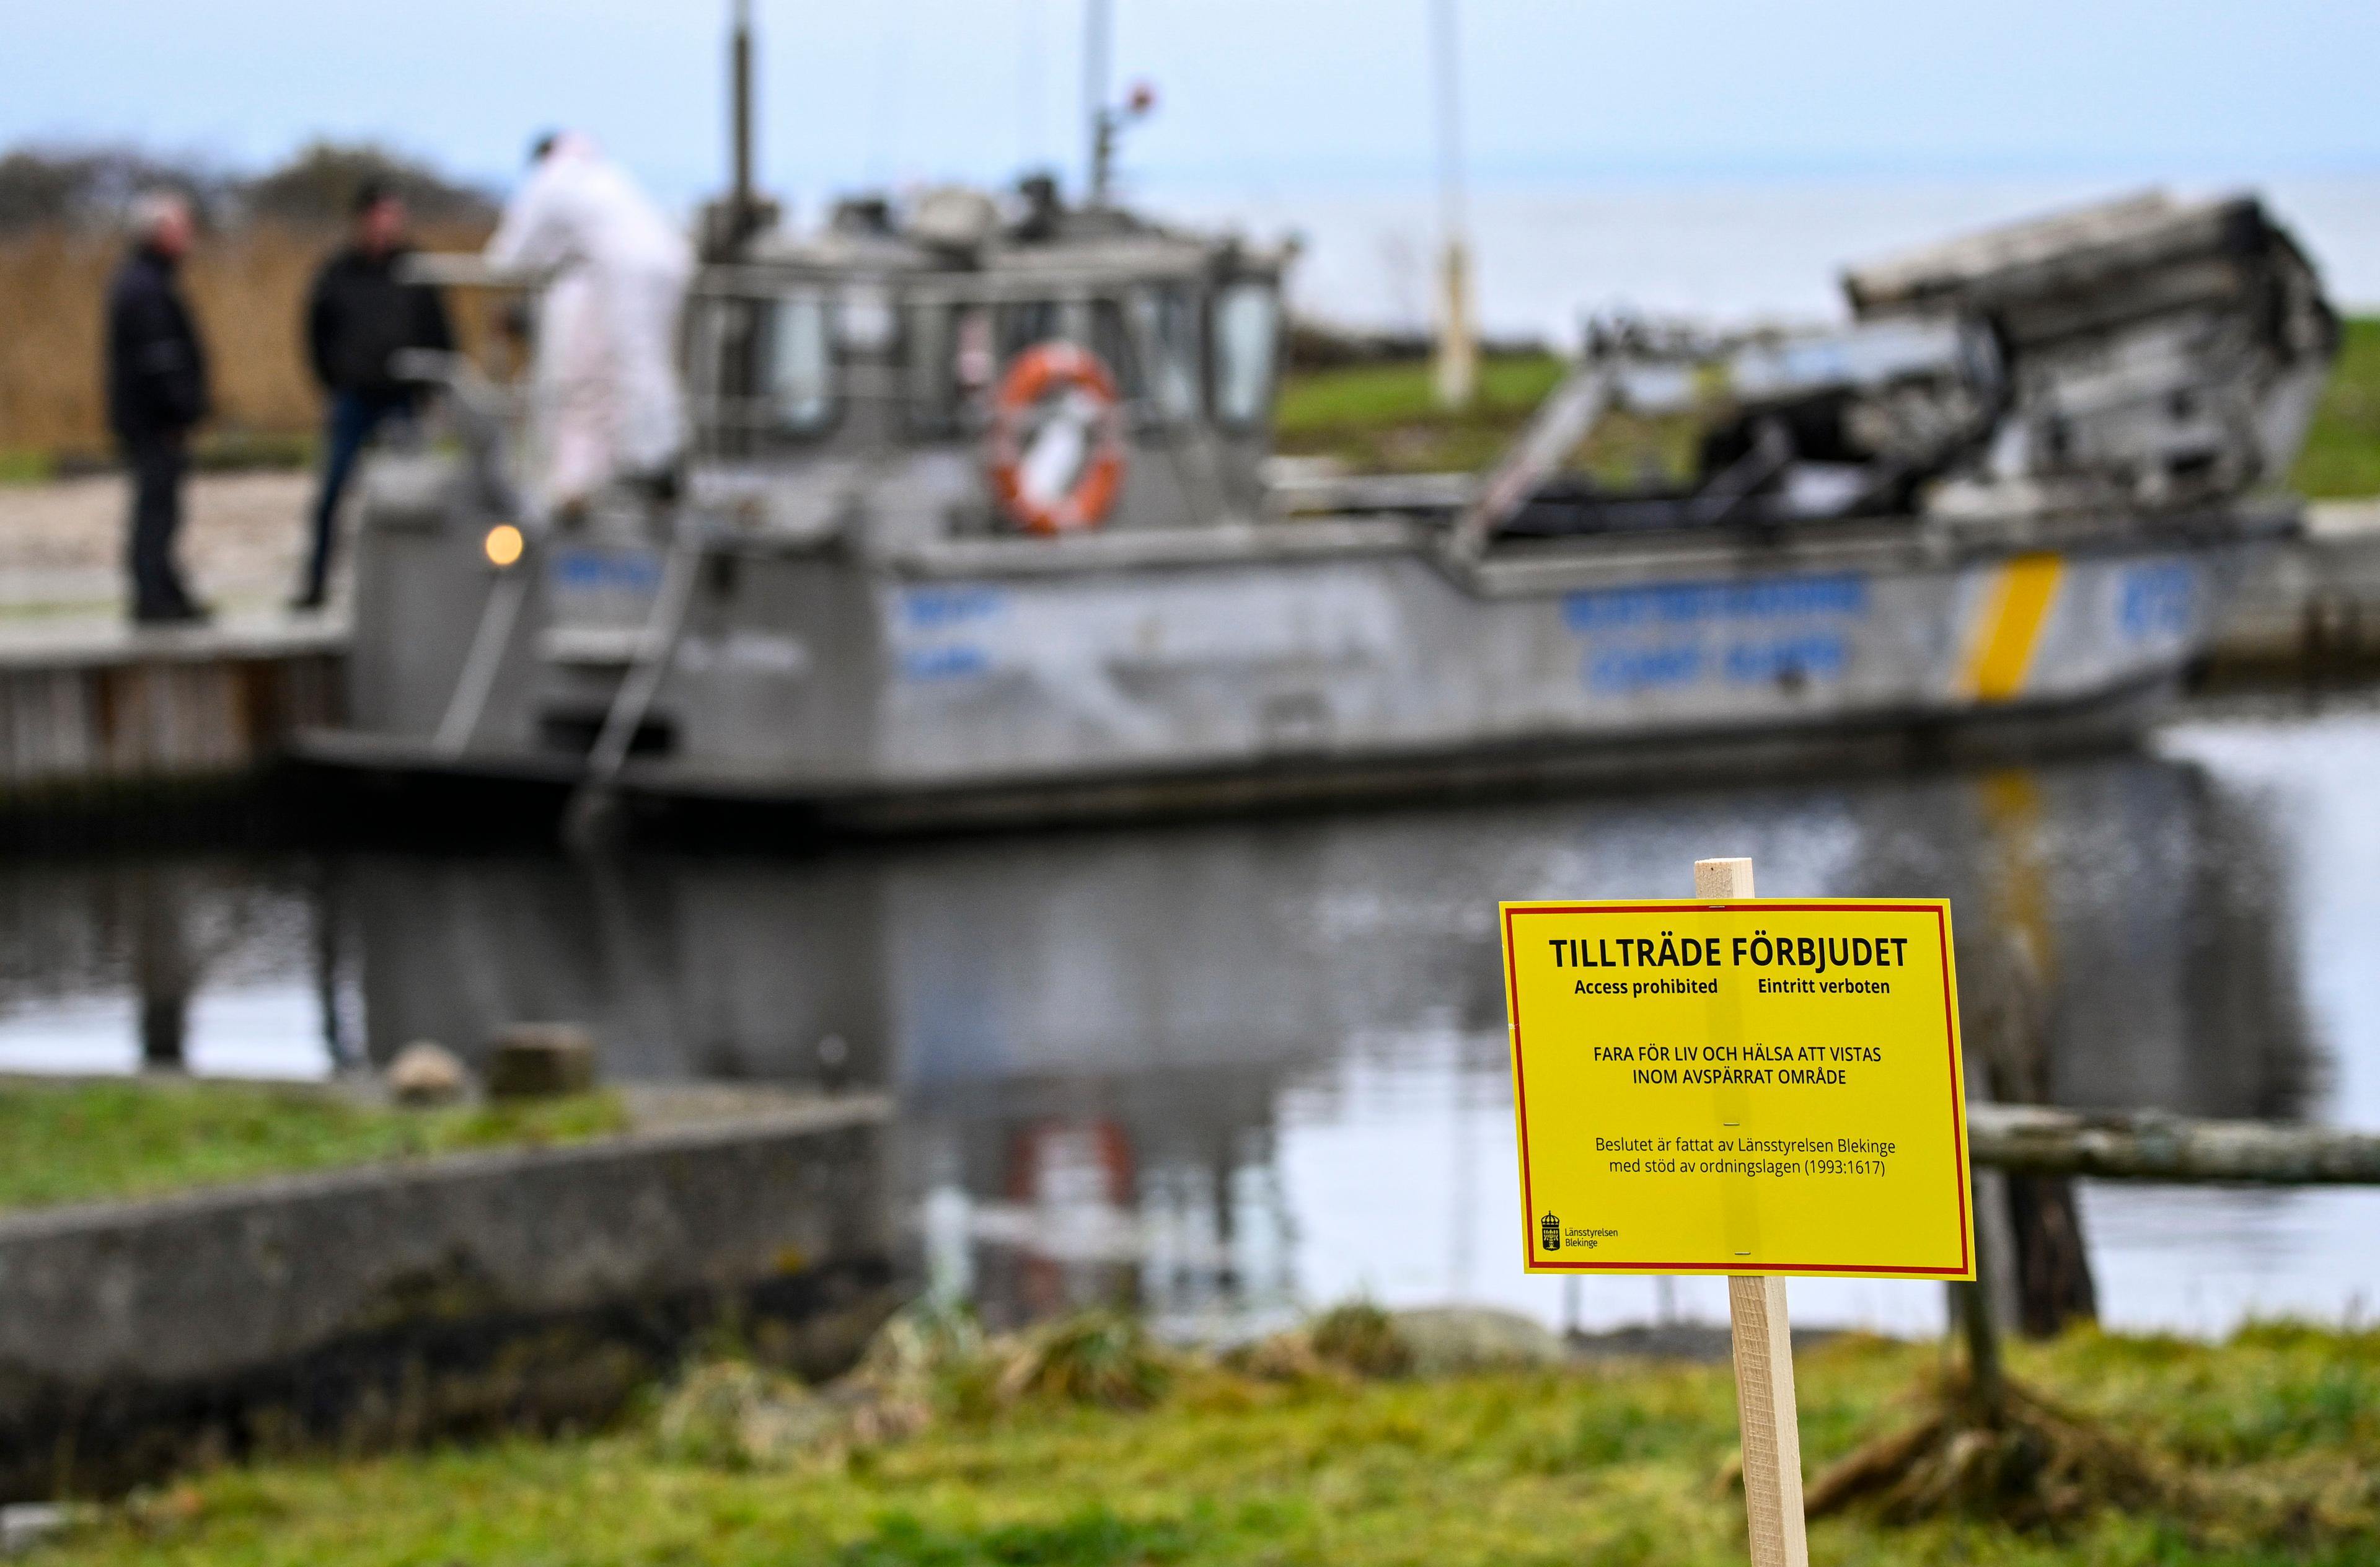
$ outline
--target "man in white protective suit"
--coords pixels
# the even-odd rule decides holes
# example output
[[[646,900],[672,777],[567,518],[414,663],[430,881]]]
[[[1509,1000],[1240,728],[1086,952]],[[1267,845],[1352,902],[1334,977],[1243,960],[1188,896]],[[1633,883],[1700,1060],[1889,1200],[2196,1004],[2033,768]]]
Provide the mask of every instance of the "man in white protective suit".
[[[645,481],[665,490],[673,482],[684,443],[684,405],[674,354],[679,314],[695,262],[690,245],[627,176],[582,136],[565,131],[539,141],[530,176],[509,204],[484,254],[492,265],[552,273],[539,309],[532,379],[541,501],[549,513],[567,514],[581,508],[596,491],[614,479]]]

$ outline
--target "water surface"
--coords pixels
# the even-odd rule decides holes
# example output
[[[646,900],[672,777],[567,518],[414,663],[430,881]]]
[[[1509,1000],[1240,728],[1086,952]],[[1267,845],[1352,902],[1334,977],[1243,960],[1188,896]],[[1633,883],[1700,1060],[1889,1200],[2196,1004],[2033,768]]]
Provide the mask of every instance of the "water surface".
[[[2050,999],[2046,1087],[2060,1103],[2380,1125],[2379,820],[2369,805],[2380,765],[2380,713],[2356,707],[2189,715],[2142,750],[1995,771],[1954,771],[1158,828],[1111,829],[844,849],[803,858],[641,851],[591,865],[552,855],[235,854],[18,859],[0,868],[0,1070],[325,1075],[433,1038],[469,1054],[502,1023],[540,1017],[585,1021],[615,1078],[764,1080],[892,1091],[900,1105],[901,1205],[932,1277],[1005,1318],[1126,1293],[1175,1327],[1227,1332],[1360,1292],[1391,1303],[1475,1299],[1593,1326],[1676,1311],[1723,1318],[1718,1282],[1528,1279],[1518,1270],[1513,1136],[1493,906],[1499,897],[1682,895],[1698,855],[1750,853],[1766,894],[1950,896],[1969,982],[2015,954],[2038,966]],[[2379,1282],[2380,1193],[2086,1186],[2083,1203],[2105,1316],[2114,1324],[2213,1331],[2254,1314],[2353,1315]],[[1797,1318],[1922,1332],[1941,1320],[1938,1285],[1797,1280]]]

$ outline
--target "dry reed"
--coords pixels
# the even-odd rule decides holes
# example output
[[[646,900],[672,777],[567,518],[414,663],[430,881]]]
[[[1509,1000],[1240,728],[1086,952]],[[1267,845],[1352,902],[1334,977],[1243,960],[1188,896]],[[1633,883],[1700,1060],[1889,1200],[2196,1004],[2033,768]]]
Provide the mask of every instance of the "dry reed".
[[[53,461],[73,462],[102,458],[109,452],[101,360],[105,288],[124,247],[120,237],[84,230],[45,228],[0,237],[0,456],[33,454]],[[306,362],[301,333],[305,296],[315,268],[341,238],[338,230],[258,224],[237,231],[204,236],[186,265],[185,286],[211,354],[215,411],[207,434],[217,443],[262,437],[303,440],[322,417],[319,396]],[[425,249],[475,249],[485,237],[484,228],[425,228],[419,238]],[[450,299],[466,345],[477,342],[486,316],[481,299]]]

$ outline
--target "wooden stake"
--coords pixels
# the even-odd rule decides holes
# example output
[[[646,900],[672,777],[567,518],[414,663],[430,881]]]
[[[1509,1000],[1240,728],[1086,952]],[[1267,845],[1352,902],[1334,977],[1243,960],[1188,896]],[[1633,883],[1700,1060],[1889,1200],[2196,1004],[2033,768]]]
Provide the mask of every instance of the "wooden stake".
[[[1752,1567],[1808,1567],[1798,1428],[1785,1281],[1778,1276],[1731,1276],[1729,1281],[1733,1354],[1738,1393],[1744,1488]],[[1699,860],[1694,865],[1694,896],[1716,900],[1755,897],[1753,863],[1748,857]]]

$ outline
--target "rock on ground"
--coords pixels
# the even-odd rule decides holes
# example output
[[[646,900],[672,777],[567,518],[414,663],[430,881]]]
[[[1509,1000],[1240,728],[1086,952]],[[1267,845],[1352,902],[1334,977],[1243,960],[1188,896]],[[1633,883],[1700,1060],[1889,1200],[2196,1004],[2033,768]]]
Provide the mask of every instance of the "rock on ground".
[[[1489,1307],[1445,1306],[1402,1310],[1391,1314],[1394,1328],[1414,1351],[1415,1373],[1429,1376],[1488,1368],[1558,1365],[1568,1357],[1560,1337],[1536,1321],[1519,1313]]]
[[[419,1105],[443,1104],[460,1099],[468,1089],[468,1073],[463,1063],[451,1051],[432,1041],[417,1040],[402,1048],[386,1072],[386,1081],[391,1093],[401,1103]]]

